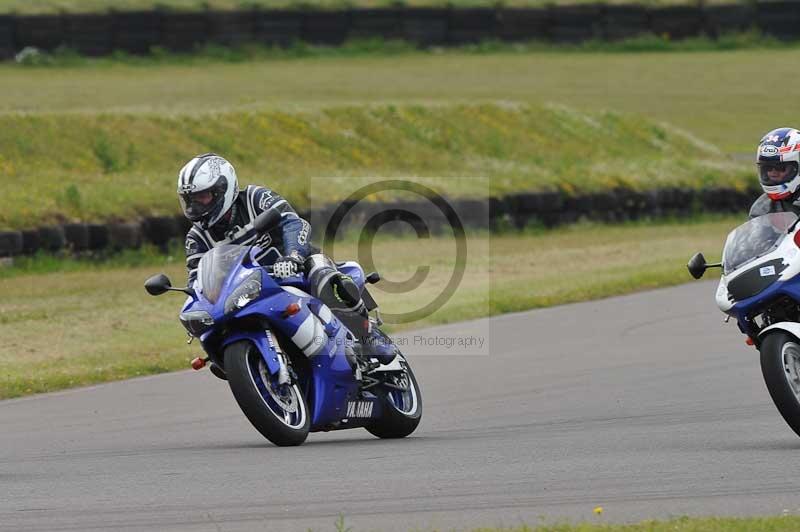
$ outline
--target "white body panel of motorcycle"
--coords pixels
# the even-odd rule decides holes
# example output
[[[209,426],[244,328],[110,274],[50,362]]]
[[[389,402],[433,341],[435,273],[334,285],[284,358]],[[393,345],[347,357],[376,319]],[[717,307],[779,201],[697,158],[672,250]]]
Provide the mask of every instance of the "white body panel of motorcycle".
[[[776,259],[782,259],[783,264],[787,266],[781,273],[775,282],[789,280],[800,273],[800,260],[798,260],[798,247],[794,240],[793,236],[800,228],[789,234],[788,238],[784,238],[780,245],[776,249],[771,252],[745,264],[727,275],[723,274],[720,279],[715,298],[718,308],[723,312],[727,313],[735,304],[728,299],[727,284],[741,274],[749,270],[757,261],[764,262]]]
[[[759,338],[763,337],[770,331],[779,329],[787,332],[792,335],[800,341],[800,323],[794,322],[780,322],[769,326],[762,330],[759,334]]]
[[[728,299],[727,282],[727,278],[723,275],[720,279],[715,296],[716,302],[718,306],[721,311],[726,312],[735,304]]]

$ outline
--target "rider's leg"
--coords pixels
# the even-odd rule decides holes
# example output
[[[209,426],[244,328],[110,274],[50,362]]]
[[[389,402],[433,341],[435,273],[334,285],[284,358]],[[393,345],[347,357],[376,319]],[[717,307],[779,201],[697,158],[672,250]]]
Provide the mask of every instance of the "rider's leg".
[[[311,293],[324,303],[329,306],[346,327],[357,336],[363,350],[362,355],[369,359],[373,357],[383,364],[387,364],[395,358],[396,348],[369,318],[368,310],[360,294],[359,288],[351,278],[338,271],[333,261],[321,254],[310,256],[306,262],[306,275]]]

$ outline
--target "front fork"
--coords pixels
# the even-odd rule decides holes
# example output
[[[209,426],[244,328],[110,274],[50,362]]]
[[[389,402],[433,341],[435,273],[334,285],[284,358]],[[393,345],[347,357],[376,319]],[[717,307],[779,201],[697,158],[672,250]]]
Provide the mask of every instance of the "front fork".
[[[268,344],[272,347],[276,354],[279,367],[278,372],[278,384],[283,385],[288,383],[291,381],[287,359],[284,353],[271,330],[265,328],[265,333],[267,338]]]
[[[249,341],[255,345],[262,357],[269,371],[270,375],[277,375],[279,384],[285,384],[291,381],[287,363],[284,355],[273,335],[269,328],[262,331],[244,331],[235,333],[226,337],[221,347],[222,352],[229,345],[235,342],[243,340]]]

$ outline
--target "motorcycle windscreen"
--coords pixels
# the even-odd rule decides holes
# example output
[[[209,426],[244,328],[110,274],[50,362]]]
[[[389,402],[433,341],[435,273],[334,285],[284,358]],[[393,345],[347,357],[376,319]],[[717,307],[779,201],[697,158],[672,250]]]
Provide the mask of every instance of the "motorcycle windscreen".
[[[766,214],[753,219],[738,227],[729,234],[723,250],[723,259],[724,273],[727,274],[739,268],[743,265],[767,254],[776,249],[788,232],[789,228],[799,219],[796,214],[788,212]]]
[[[212,249],[205,254],[201,259],[198,265],[198,276],[199,290],[210,303],[215,304],[219,298],[225,280],[231,271],[240,261],[240,257],[246,252],[246,248],[242,246],[226,244]]]

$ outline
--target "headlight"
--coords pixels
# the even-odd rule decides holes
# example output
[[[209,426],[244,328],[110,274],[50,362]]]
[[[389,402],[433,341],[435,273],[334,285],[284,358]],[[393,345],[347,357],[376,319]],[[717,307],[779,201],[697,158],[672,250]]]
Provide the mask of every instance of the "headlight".
[[[180,321],[189,333],[196,337],[198,337],[212,326],[214,325],[214,320],[207,311],[189,311],[180,314]]]
[[[224,313],[226,314],[232,311],[240,309],[260,296],[262,285],[260,270],[256,270],[245,279],[233,292],[226,300],[224,307]]]

